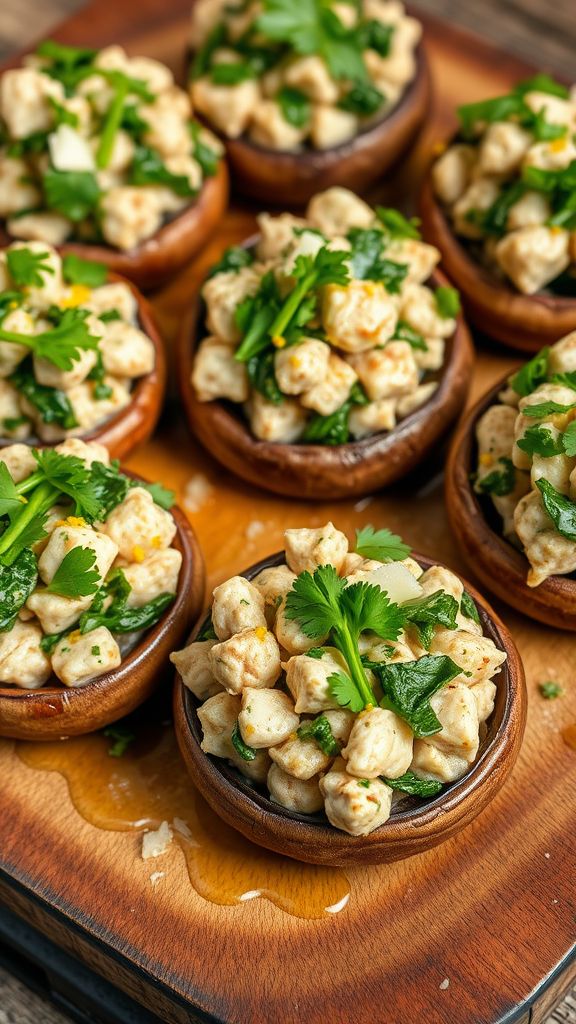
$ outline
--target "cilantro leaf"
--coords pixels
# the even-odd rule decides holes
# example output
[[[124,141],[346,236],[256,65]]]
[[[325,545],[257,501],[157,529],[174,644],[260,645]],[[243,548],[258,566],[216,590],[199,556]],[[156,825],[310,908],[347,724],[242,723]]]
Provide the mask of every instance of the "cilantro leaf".
[[[68,397],[64,391],[37,383],[30,363],[27,359],[9,378],[10,383],[40,412],[42,419],[45,423],[55,423],[67,430],[77,427],[78,423],[72,406]]]
[[[234,748],[241,758],[245,761],[253,761],[256,757],[256,750],[245,743],[242,737],[237,720],[231,733],[231,741]]]
[[[562,444],[565,452],[568,456],[572,457],[576,456],[576,420],[573,420],[564,432],[562,436]]]
[[[543,425],[530,426],[525,432],[524,436],[517,441],[518,446],[521,450],[530,455],[536,454],[548,458],[564,453],[564,449],[561,435],[556,439],[551,430]]]
[[[234,357],[237,361],[246,362],[254,356],[271,346],[270,329],[271,325],[280,310],[281,300],[276,280],[271,270],[262,277],[259,288],[254,296],[247,296],[238,306],[235,313],[235,320],[243,335],[242,340],[235,353]]]
[[[385,94],[374,85],[368,82],[355,82],[350,88],[343,98],[339,101],[338,106],[341,109],[355,114],[361,117],[368,117],[376,113],[381,107],[385,101]]]
[[[210,146],[201,136],[201,127],[196,121],[190,121],[189,126],[190,133],[193,141],[193,150],[192,155],[201,168],[204,177],[211,177],[216,174],[220,158],[220,154]]]
[[[289,45],[295,53],[302,55],[317,54],[324,59],[333,78],[365,80],[367,75],[362,55],[362,44],[359,33],[346,29],[334,11],[321,0],[264,0],[262,13],[255,21],[256,30],[272,40]]]
[[[9,248],[6,252],[6,261],[9,273],[15,285],[19,287],[34,286],[42,287],[44,283],[44,274],[54,274],[54,268],[49,264],[49,252],[35,252],[28,248]]]
[[[382,253],[385,239],[382,231],[378,229],[370,229],[352,228],[348,233],[348,238],[352,246],[352,269],[355,278],[382,282],[390,293],[398,293],[406,277],[408,270],[408,265],[382,257]]]
[[[34,335],[29,335],[5,330],[0,324],[0,339],[29,347],[39,358],[47,360],[61,370],[70,370],[79,358],[82,351],[97,349],[100,338],[91,334],[85,322],[89,312],[76,307],[64,310],[57,325],[51,329]]]
[[[512,492],[515,486],[515,469],[511,459],[504,457],[500,457],[498,461],[502,468],[493,470],[477,481],[475,485],[475,489],[477,493],[494,494],[498,496],[504,496]]]
[[[183,197],[192,197],[198,192],[192,187],[187,176],[183,174],[175,174],[168,170],[157,152],[149,147],[139,144],[135,150],[130,175],[130,182],[135,185],[165,185],[177,195]]]
[[[297,730],[298,737],[302,740],[313,739],[324,754],[332,757],[340,755],[340,746],[334,737],[330,723],[326,715],[322,714],[315,719],[310,721],[304,721]]]
[[[406,341],[414,349],[424,351],[428,351],[428,346],[423,336],[414,330],[407,322],[400,319],[398,320],[391,340],[399,340]]]
[[[454,288],[446,286],[441,286],[436,289],[435,294],[436,307],[440,316],[445,319],[456,318],[461,309],[460,299],[458,291]]]
[[[356,705],[366,706],[374,703],[374,696],[361,660],[358,644],[359,635],[368,629],[384,639],[396,640],[404,622],[402,610],[390,601],[379,587],[364,582],[351,584],[339,577],[334,566],[329,564],[319,567],[314,573],[304,572],[298,576],[286,598],[286,617],[292,621],[297,621],[305,635],[313,639],[323,638],[329,635],[333,644],[345,658],[350,675],[335,673],[332,678],[331,691],[338,701],[343,700],[353,709]]]
[[[217,85],[235,85],[254,78],[256,73],[249,63],[238,61],[230,61],[221,63],[213,64],[210,71],[210,76],[213,83]]]
[[[510,379],[510,386],[520,396],[525,397],[533,392],[537,387],[546,382],[548,375],[548,363],[550,348],[546,347],[538,352],[533,358],[523,365],[519,371]]]
[[[415,661],[403,663],[381,664],[373,669],[379,679],[384,695],[380,705],[395,712],[409,724],[417,738],[421,738],[432,735],[440,731],[442,727],[430,704],[430,697],[458,675],[462,669],[447,655],[426,655]]]
[[[23,503],[26,501],[18,491],[11,475],[5,462],[0,462],[0,516],[8,516],[11,518],[15,514],[21,511]]]
[[[329,693],[339,705],[353,712],[357,713],[363,710],[366,705],[364,700],[355,682],[343,672],[334,672],[327,678]]]
[[[368,49],[372,49],[382,57],[387,57],[389,54],[395,26],[375,19],[369,19],[362,22],[359,27],[359,34],[361,42],[362,50]]]
[[[525,182],[517,181],[505,187],[495,201],[482,216],[481,221],[482,230],[486,233],[500,237],[505,233],[510,209],[528,191]]]
[[[335,446],[348,443],[350,436],[350,428],[349,423],[351,410],[356,406],[362,406],[368,404],[369,400],[361,385],[356,381],[352,388],[346,401],[333,413],[326,416],[316,414],[311,417],[301,437],[301,442],[309,444],[324,444],[330,446]]]
[[[101,509],[101,504],[96,490],[91,479],[91,473],[82,460],[75,456],[64,455],[54,449],[44,449],[40,451],[34,449],[33,453],[43,477],[57,490],[71,498],[75,505],[75,514],[84,518],[90,523],[98,519]]]
[[[408,219],[398,209],[377,206],[376,211],[377,217],[383,225],[389,237],[394,240],[407,238],[418,240],[422,237],[419,230],[420,220],[416,217]]]
[[[410,547],[403,542],[401,538],[385,528],[376,531],[373,526],[369,524],[356,530],[356,538],[355,551],[367,558],[383,562],[399,561],[409,557],[411,553]]]
[[[119,723],[115,724],[107,727],[103,731],[103,735],[113,741],[108,750],[109,756],[115,757],[119,757],[123,756],[129,746],[137,738],[131,730]]]
[[[89,171],[60,171],[50,166],[43,175],[42,184],[46,205],[49,209],[61,214],[75,223],[86,219],[97,207],[100,196],[100,189],[95,174]]]
[[[277,382],[275,372],[275,355],[273,350],[267,350],[251,357],[246,364],[247,374],[252,387],[260,393],[269,401],[275,404],[280,404],[286,399]]]
[[[85,634],[101,626],[106,626],[112,633],[126,633],[137,632],[149,628],[157,622],[175,599],[175,595],[171,593],[163,593],[140,607],[127,607],[127,599],[132,589],[121,569],[117,569],[96,594],[91,607],[80,616],[78,627],[81,633]],[[107,598],[113,598],[108,605]]]
[[[411,771],[407,771],[404,775],[394,779],[390,779],[385,777],[381,777],[383,782],[391,788],[397,790],[416,796],[425,797],[429,797],[437,795],[443,788],[443,784],[438,781],[430,779],[422,779],[418,777]]]
[[[552,520],[557,530],[561,535],[570,540],[576,540],[576,504],[562,494],[545,478],[536,479],[536,485],[541,492],[544,508]]]
[[[102,285],[106,282],[108,275],[108,269],[104,264],[94,261],[83,259],[73,253],[69,253],[64,255],[62,263],[62,269],[64,280],[71,284],[82,284],[94,289]]]
[[[297,128],[304,128],[309,122],[311,109],[310,100],[308,96],[300,90],[289,86],[283,86],[276,95],[276,102],[279,104],[284,120],[288,123]]]
[[[563,404],[551,400],[536,404],[527,406],[522,409],[522,414],[529,418],[540,419],[551,415],[568,413],[576,406],[576,402],[569,404]]]
[[[254,253],[249,249],[238,246],[232,246],[225,250],[220,260],[212,266],[207,276],[208,279],[221,273],[237,272],[244,267],[249,266],[254,262]]]
[[[461,598],[460,609],[461,614],[479,624],[481,622],[475,601],[467,591],[464,591]]]
[[[46,588],[46,592],[72,598],[90,596],[96,592],[101,580],[99,572],[94,569],[96,562],[96,553],[90,548],[75,547],[68,551],[56,571],[53,578]]]
[[[402,609],[408,622],[416,626],[422,646],[429,651],[436,627],[441,626],[454,631],[457,627],[457,616],[459,609],[458,603],[453,596],[439,589],[430,595],[403,603]]]

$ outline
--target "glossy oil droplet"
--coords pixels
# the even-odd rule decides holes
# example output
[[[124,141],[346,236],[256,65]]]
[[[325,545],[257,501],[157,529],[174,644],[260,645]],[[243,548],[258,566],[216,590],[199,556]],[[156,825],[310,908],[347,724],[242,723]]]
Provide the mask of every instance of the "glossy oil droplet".
[[[94,826],[115,831],[140,831],[157,828],[162,821],[177,822],[173,837],[184,853],[191,884],[202,897],[219,905],[233,905],[263,896],[286,912],[301,918],[318,918],[344,910],[349,898],[349,884],[343,871],[298,863],[255,846],[234,831],[214,814],[195,789],[181,761],[171,726],[166,725],[139,733],[138,739],[120,758],[109,756],[110,741],[99,733],[58,742],[17,744],[18,757],[30,768],[57,772],[67,780],[71,798],[79,814]]]

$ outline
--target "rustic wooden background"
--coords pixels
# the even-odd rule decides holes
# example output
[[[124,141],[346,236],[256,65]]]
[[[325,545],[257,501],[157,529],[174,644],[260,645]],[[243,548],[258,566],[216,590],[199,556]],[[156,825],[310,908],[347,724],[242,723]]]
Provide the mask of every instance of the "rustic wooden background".
[[[413,6],[474,31],[534,64],[570,78],[575,77],[574,58],[576,43],[576,3],[572,0],[558,0],[552,5],[545,5],[543,0],[416,0]],[[0,59],[49,31],[52,26],[83,5],[81,0],[0,0]],[[67,1024],[69,1019],[53,1009],[0,968],[0,1024]],[[556,1010],[546,1024],[576,1024],[576,990]],[[134,10],[134,18],[138,16],[138,0],[119,0]]]

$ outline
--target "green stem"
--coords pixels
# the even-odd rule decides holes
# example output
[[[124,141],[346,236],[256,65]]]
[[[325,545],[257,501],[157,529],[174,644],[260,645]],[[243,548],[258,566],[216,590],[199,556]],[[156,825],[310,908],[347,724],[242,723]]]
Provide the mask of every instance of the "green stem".
[[[367,678],[357,645],[347,623],[344,622],[334,630],[338,642],[337,645],[346,659],[352,678],[366,706],[376,704],[376,700]]]
[[[124,81],[117,86],[116,93],[108,109],[96,156],[96,163],[99,169],[107,168],[112,155],[115,139],[121,123],[125,100],[128,92],[128,81]]]
[[[0,555],[4,555],[30,522],[38,515],[42,515],[52,507],[61,492],[46,481],[38,486],[31,498],[19,514],[12,522],[0,539]]]
[[[37,486],[45,480],[44,473],[40,470],[36,470],[34,473],[16,485],[16,489],[20,495],[24,495]]]
[[[282,337],[296,311],[308,291],[312,288],[316,281],[317,275],[316,271],[312,271],[305,276],[289,295],[270,327],[269,332],[272,338],[278,336]]]
[[[27,335],[6,330],[4,328],[0,328],[0,339],[6,341],[16,344],[20,344],[28,347],[34,349],[36,341],[36,336]]]

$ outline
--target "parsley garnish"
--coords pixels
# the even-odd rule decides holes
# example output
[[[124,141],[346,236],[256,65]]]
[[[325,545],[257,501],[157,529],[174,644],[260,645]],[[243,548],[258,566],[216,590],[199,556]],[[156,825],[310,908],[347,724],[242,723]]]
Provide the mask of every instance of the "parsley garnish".
[[[79,426],[69,399],[64,391],[37,383],[32,369],[30,360],[26,360],[8,379],[13,386],[40,412],[43,421],[48,424],[55,423],[67,430]]]
[[[471,595],[464,591],[461,598],[460,609],[461,614],[479,624],[481,620],[478,612],[476,604]]]
[[[352,269],[355,278],[382,282],[390,293],[398,293],[406,277],[408,270],[408,265],[382,257],[385,240],[384,233],[378,229],[370,229],[352,228],[348,233],[348,238],[352,246]]]
[[[211,614],[208,614],[201,626],[195,639],[198,642],[209,640],[216,640],[217,638],[212,621]]]
[[[237,246],[232,246],[225,250],[220,260],[212,266],[207,276],[209,278],[222,273],[237,272],[244,267],[249,266],[254,262],[254,254],[250,249]]]
[[[283,116],[286,122],[297,128],[304,128],[307,124],[310,118],[310,101],[307,95],[296,88],[285,86],[279,90],[276,96],[276,100],[280,107]]]
[[[81,352],[89,349],[94,350],[98,347],[99,338],[91,334],[85,322],[89,315],[88,311],[77,307],[64,310],[58,324],[50,330],[33,335],[22,334],[5,330],[0,324],[0,339],[22,345],[31,349],[37,357],[47,360],[63,371],[69,370],[80,357]]]
[[[364,582],[351,584],[340,578],[332,564],[318,567],[314,574],[304,572],[298,576],[286,598],[286,617],[292,621],[297,621],[304,634],[314,640],[330,635],[332,644],[344,655],[350,675],[339,672],[331,674],[328,681],[331,694],[340,705],[357,712],[376,701],[362,664],[358,647],[358,638],[363,631],[370,630],[385,640],[396,640],[402,627],[403,613],[397,605],[392,603],[379,587]]]
[[[303,443],[333,446],[345,444],[350,440],[350,428],[349,423],[351,410],[356,406],[363,406],[368,404],[369,400],[360,383],[356,381],[351,389],[347,400],[333,413],[327,416],[316,414],[310,419],[301,438]]]
[[[405,774],[395,779],[381,777],[383,782],[391,788],[413,795],[423,797],[429,797],[437,795],[443,789],[443,784],[435,780],[418,778],[412,771],[407,771]]]
[[[295,53],[302,55],[319,54],[325,61],[332,76],[337,79],[366,80],[367,74],[363,59],[359,33],[347,30],[330,6],[319,0],[263,0],[264,11],[255,21],[256,30],[273,40],[290,45]]]
[[[563,691],[562,687],[558,683],[551,681],[547,681],[538,685],[538,689],[542,697],[547,700],[555,699],[562,695]]]
[[[165,185],[177,195],[183,197],[190,197],[195,195],[197,190],[193,189],[187,176],[172,173],[167,168],[156,151],[144,145],[138,145],[135,151],[130,176],[131,183],[135,185]]]
[[[385,101],[385,96],[383,92],[374,85],[368,82],[356,82],[351,87],[344,97],[339,101],[338,105],[340,109],[351,112],[361,117],[368,117],[377,112]]]
[[[457,616],[459,609],[458,603],[453,596],[442,590],[438,590],[431,595],[406,602],[401,606],[406,616],[406,620],[416,626],[420,643],[428,651],[434,637],[436,627],[441,626],[454,631],[457,627]]]
[[[576,405],[576,403],[563,404],[551,400],[540,403],[526,406],[522,409],[522,415],[531,418],[539,419],[556,414],[564,414],[570,412]]]
[[[417,738],[427,737],[440,731],[442,726],[430,704],[430,697],[458,675],[462,670],[450,657],[443,655],[425,655],[417,660],[404,663],[380,664],[373,667],[381,685],[384,695],[380,703],[382,707],[392,710],[407,722]]]
[[[356,530],[356,538],[355,551],[366,558],[372,559],[383,562],[402,561],[411,555],[411,548],[403,542],[401,538],[385,528],[376,531],[373,526],[369,524]]]
[[[481,479],[477,480],[475,487],[476,493],[489,493],[498,496],[504,496],[510,493],[514,490],[515,482],[515,469],[511,459],[504,457],[499,457],[498,462],[502,468],[493,470]]]
[[[56,571],[52,580],[46,587],[47,592],[70,598],[89,596],[97,591],[101,580],[99,572],[94,568],[96,561],[95,552],[89,548],[76,547],[68,551]]]
[[[199,165],[202,171],[203,177],[211,177],[215,175],[217,170],[218,164],[221,156],[205,142],[201,137],[201,126],[196,122],[192,120],[189,124],[189,128],[193,143],[193,157]]]
[[[318,746],[324,754],[331,757],[340,755],[340,746],[333,735],[329,720],[324,714],[311,721],[306,721],[301,724],[297,730],[298,737],[302,740],[311,739],[315,740]]]
[[[377,206],[376,211],[377,217],[383,225],[390,239],[395,240],[407,238],[418,240],[422,237],[419,230],[420,219],[415,217],[409,219],[396,209]]]
[[[62,270],[64,279],[67,283],[74,284],[81,284],[93,288],[99,287],[106,282],[108,275],[108,270],[105,264],[94,261],[83,259],[73,253],[64,255],[62,263]]]
[[[523,365],[519,371],[511,378],[510,383],[511,388],[520,396],[525,397],[531,393],[542,384],[546,382],[548,375],[548,360],[550,351],[549,347],[545,347],[536,354],[533,358]]]
[[[44,274],[54,274],[54,268],[49,264],[49,252],[35,252],[28,248],[9,248],[6,252],[6,261],[9,273],[15,285],[19,287],[34,286],[42,287],[44,283]]]
[[[47,207],[74,222],[85,220],[95,209],[100,197],[100,189],[95,174],[89,171],[62,171],[49,167],[43,175],[42,184]]]
[[[541,478],[536,481],[536,485],[541,492],[544,508],[552,520],[557,530],[561,535],[570,540],[576,540],[576,504],[562,494],[546,479]]]
[[[437,310],[440,316],[445,319],[455,318],[460,311],[461,307],[459,295],[458,291],[452,287],[444,286],[439,286],[435,292],[435,298]]]
[[[253,761],[256,757],[256,750],[245,743],[242,737],[239,727],[238,722],[236,722],[232,731],[231,738],[232,745],[241,758],[246,761]]]

